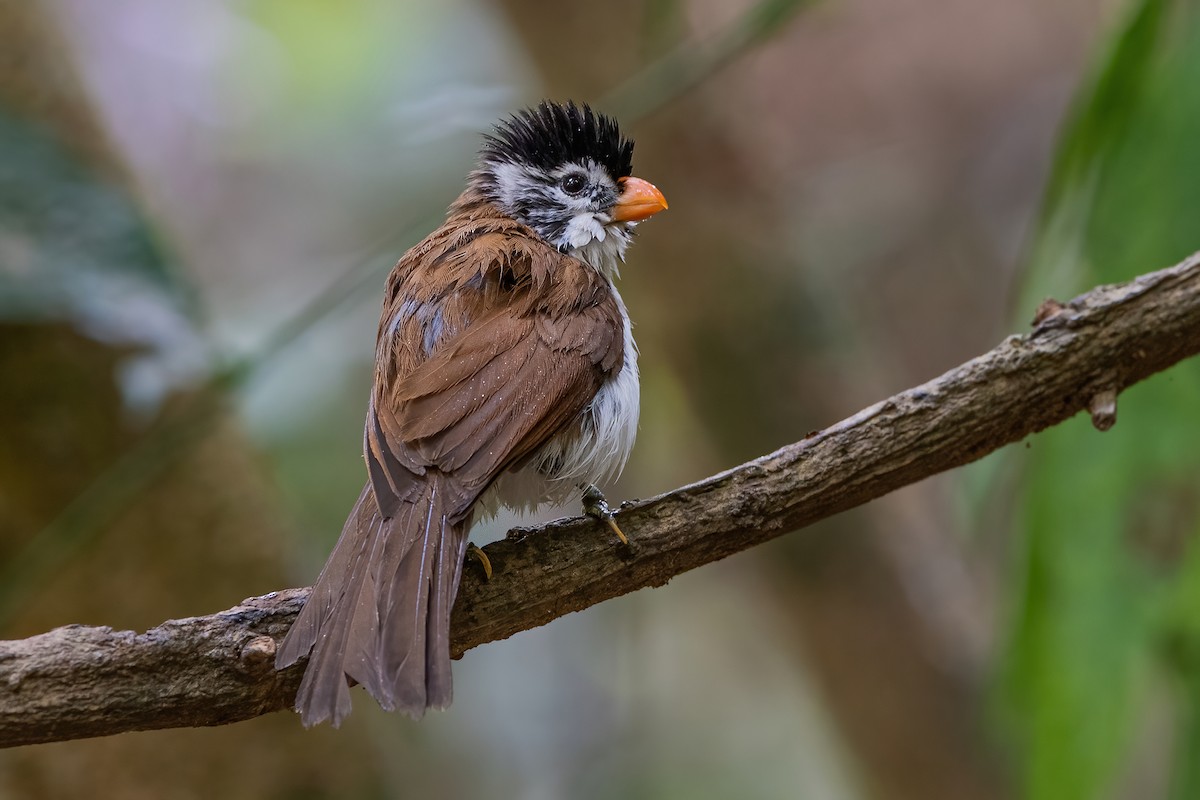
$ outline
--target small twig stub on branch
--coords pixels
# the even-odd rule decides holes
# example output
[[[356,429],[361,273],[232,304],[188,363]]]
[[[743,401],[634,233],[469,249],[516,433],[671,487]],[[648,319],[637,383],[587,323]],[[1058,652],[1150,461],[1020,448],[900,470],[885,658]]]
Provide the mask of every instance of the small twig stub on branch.
[[[1088,409],[1094,426],[1097,430],[1104,431],[1111,429],[1116,422],[1117,416],[1117,389],[1109,388],[1100,391],[1093,396],[1089,404]]]

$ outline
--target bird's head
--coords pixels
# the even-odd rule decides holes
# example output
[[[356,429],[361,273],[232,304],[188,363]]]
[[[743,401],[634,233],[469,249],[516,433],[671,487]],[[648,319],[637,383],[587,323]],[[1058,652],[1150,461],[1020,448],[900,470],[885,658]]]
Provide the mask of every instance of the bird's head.
[[[633,142],[623,137],[615,121],[583,105],[542,102],[538,107],[521,111],[499,125],[486,140],[480,155],[480,168],[474,176],[482,193],[503,211],[528,226],[555,247],[607,274],[615,273],[638,222],[668,207],[662,192],[648,182],[630,175]]]

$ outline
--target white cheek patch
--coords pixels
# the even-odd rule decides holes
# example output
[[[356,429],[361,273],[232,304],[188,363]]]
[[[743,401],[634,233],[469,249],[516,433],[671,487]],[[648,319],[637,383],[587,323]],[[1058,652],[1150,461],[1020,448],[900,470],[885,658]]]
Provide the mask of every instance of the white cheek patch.
[[[522,188],[529,185],[529,177],[526,170],[516,164],[504,162],[493,164],[492,170],[500,204],[506,207],[511,207],[516,200]]]

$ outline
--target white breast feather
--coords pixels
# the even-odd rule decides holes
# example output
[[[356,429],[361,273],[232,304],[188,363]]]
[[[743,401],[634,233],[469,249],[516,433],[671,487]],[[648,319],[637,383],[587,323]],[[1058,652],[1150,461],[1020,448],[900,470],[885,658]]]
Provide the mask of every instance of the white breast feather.
[[[555,479],[575,482],[600,483],[611,481],[619,475],[631,453],[636,436],[640,409],[640,388],[636,344],[632,336],[631,324],[620,294],[612,288],[622,320],[624,360],[620,371],[602,385],[595,398],[586,410],[582,433],[562,450]]]

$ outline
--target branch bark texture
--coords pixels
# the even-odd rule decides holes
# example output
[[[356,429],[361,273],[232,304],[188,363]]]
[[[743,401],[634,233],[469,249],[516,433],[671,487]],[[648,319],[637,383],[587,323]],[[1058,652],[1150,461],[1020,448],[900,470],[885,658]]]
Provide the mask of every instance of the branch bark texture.
[[[496,572],[490,582],[468,567],[454,611],[452,647],[455,655],[637,589],[664,584],[674,576],[875,499],[898,488],[971,461],[1088,409],[1100,428],[1115,418],[1115,397],[1123,389],[1200,351],[1200,257],[1198,253],[1175,267],[1144,275],[1128,283],[1097,288],[1065,304],[1044,303],[1031,335],[1009,337],[997,347],[927,383],[895,395],[801,441],[720,474],[651,499],[622,505],[620,526],[631,535],[632,547],[617,547],[599,524],[587,518],[561,520],[533,529],[516,529],[485,548]],[[275,648],[308,594],[297,588],[246,600],[235,608],[211,616],[169,621],[143,634],[72,625],[20,641],[0,642],[0,747],[168,727],[219,725],[289,707],[298,685],[301,665],[279,673],[271,668]]]

